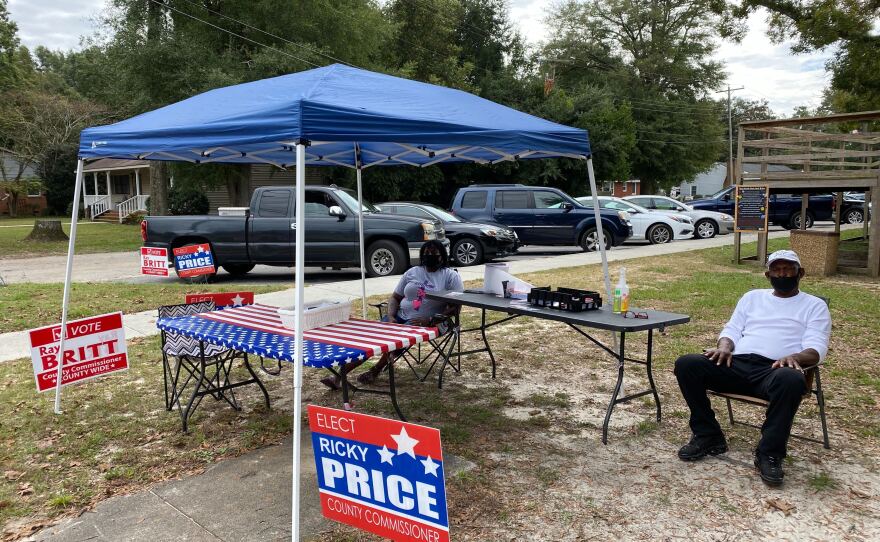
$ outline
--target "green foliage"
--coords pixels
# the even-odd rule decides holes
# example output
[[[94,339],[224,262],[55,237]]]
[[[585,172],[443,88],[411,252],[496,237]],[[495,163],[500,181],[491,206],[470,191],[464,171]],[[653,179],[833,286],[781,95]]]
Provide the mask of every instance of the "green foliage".
[[[63,143],[49,147],[39,165],[37,170],[46,191],[47,211],[52,214],[64,213],[68,208],[73,198],[75,183],[75,174],[77,159],[77,145],[70,143]]]
[[[203,190],[191,185],[178,185],[171,188],[169,192],[169,213],[172,215],[203,215],[208,213],[210,204],[208,199]]]

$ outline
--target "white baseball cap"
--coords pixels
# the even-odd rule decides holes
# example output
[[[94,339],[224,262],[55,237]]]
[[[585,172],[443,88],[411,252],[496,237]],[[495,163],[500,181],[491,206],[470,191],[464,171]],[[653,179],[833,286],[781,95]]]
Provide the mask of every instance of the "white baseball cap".
[[[772,253],[768,258],[767,263],[768,268],[774,261],[781,260],[791,261],[796,263],[801,267],[801,262],[797,253],[791,250],[779,250]]]

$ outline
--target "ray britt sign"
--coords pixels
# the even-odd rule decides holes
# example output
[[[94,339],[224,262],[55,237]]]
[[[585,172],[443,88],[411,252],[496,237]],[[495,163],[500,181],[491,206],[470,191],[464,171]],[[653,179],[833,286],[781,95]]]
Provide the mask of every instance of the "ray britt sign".
[[[62,386],[94,378],[128,368],[127,350],[122,321],[122,312],[117,312],[68,322],[63,357]],[[61,329],[60,324],[36,329],[29,331],[31,345],[32,361],[38,391],[42,392],[56,388],[57,378],[57,363]]]
[[[346,411],[309,405],[308,410],[323,516],[396,541],[448,542],[449,538],[443,463],[439,430],[423,426]]]

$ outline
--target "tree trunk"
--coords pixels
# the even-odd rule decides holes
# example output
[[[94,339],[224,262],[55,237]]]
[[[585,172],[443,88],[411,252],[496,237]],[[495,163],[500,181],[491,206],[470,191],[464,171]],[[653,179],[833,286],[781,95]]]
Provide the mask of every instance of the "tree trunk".
[[[150,166],[150,211],[152,215],[164,216],[168,214],[169,203],[168,196],[169,185],[168,170],[167,164],[162,161],[151,161]]]
[[[64,233],[60,220],[36,220],[34,227],[31,232],[25,239],[29,241],[45,242],[50,241],[65,241],[69,240],[68,236]]]
[[[249,195],[250,165],[227,166],[233,169],[227,177],[226,182],[227,193],[230,205],[234,207],[248,207],[250,198]]]

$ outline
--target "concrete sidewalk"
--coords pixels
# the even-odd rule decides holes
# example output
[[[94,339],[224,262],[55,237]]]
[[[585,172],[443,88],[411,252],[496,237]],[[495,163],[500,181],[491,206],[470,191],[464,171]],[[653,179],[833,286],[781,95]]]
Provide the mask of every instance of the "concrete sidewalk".
[[[153,488],[128,495],[113,497],[102,502],[93,510],[75,518],[70,518],[27,539],[31,541],[75,542],[88,541],[106,542],[127,541],[161,542],[170,541],[214,542],[219,541],[271,541],[290,540],[292,509],[292,438],[288,437],[282,444],[259,449],[239,457],[219,462],[202,474],[163,483]],[[303,540],[311,540],[332,527],[333,523],[322,516],[317,486],[317,477],[310,433],[304,429],[301,441],[301,512],[300,527]],[[447,455],[444,462],[447,478],[474,467],[472,463]]]
[[[637,246],[624,251],[612,250],[608,252],[609,262],[686,252],[707,248],[732,245],[734,235],[726,235],[707,240],[691,240],[667,244]],[[586,253],[582,252],[545,258],[509,262],[511,273],[519,275],[537,271],[601,263],[600,253],[594,252]],[[350,300],[359,298],[361,294],[360,280],[349,280],[311,286],[304,288],[306,301],[321,299],[337,299]],[[30,349],[27,331],[0,334],[0,362],[29,357]],[[158,331],[155,326],[156,310],[150,310],[123,316],[127,339],[155,335]],[[399,279],[398,275],[393,277],[371,278],[366,280],[366,296],[391,294]],[[295,290],[290,288],[282,291],[256,295],[257,302],[275,306],[288,306],[294,303]],[[479,266],[457,268],[464,280],[482,280],[485,266]],[[771,232],[770,238],[786,237],[790,232]],[[743,243],[756,241],[756,235],[743,235]]]

